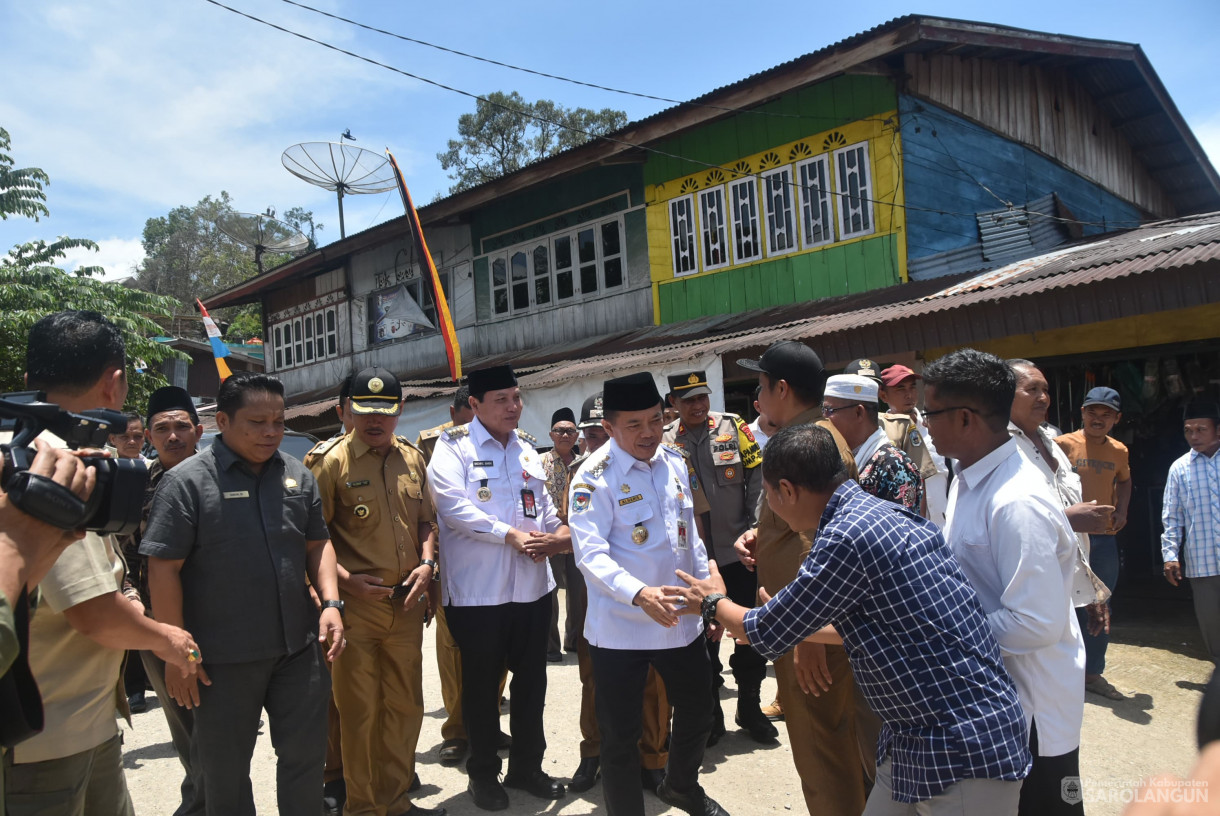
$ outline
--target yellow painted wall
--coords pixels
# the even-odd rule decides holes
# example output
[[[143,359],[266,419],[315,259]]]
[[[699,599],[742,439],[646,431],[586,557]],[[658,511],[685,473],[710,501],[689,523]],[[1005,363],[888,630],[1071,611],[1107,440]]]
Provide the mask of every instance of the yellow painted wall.
[[[725,163],[718,168],[707,169],[662,183],[645,185],[645,192],[649,259],[653,283],[660,284],[675,280],[684,280],[766,263],[774,259],[767,256],[765,239],[762,258],[751,262],[674,276],[667,201],[753,174],[758,188],[759,215],[765,233],[765,212],[761,188],[761,172],[823,154],[830,156],[835,149],[864,141],[868,142],[873,198],[872,212],[876,229],[872,234],[784,253],[775,258],[792,258],[897,232],[900,248],[898,260],[901,281],[907,281],[905,242],[905,215],[901,173],[901,138],[895,127],[898,117],[897,111],[893,110],[829,130],[813,133],[806,137]],[[794,197],[798,228],[800,223],[799,198]],[[728,227],[730,246],[733,240],[730,220]],[[830,173],[834,178],[834,163],[831,155]],[[834,195],[836,218],[839,195]],[[837,177],[831,183],[837,194]]]
[[[992,353],[1005,359],[1019,357],[1034,359],[1214,339],[1220,336],[1220,303],[1201,306],[1016,336],[974,344],[974,348]],[[953,351],[956,347],[925,349],[924,357],[928,362]]]

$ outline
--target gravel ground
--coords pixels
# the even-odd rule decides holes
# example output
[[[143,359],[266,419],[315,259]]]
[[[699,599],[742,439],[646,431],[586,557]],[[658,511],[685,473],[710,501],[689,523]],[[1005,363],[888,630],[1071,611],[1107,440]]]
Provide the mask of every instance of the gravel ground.
[[[1128,699],[1112,702],[1089,694],[1086,706],[1081,757],[1083,787],[1089,816],[1110,816],[1122,811],[1121,796],[1144,777],[1161,772],[1186,773],[1193,763],[1195,715],[1211,666],[1204,655],[1193,617],[1182,604],[1169,604],[1141,620],[1115,626],[1106,676]],[[736,816],[806,811],[783,727],[779,745],[761,748],[735,729],[705,755],[702,781],[709,794]],[[156,698],[149,693],[150,710],[134,717],[134,728],[125,732],[124,761],[128,782],[138,816],[170,815],[176,806],[181,775]],[[452,816],[481,813],[468,797],[464,772],[439,765],[440,727],[444,717],[433,649],[434,637],[425,637],[424,681],[425,715],[419,746],[417,770],[424,784],[417,801],[427,807],[444,806]],[[580,687],[574,653],[561,664],[549,664],[545,771],[565,781],[578,765]],[[604,812],[599,784],[591,791],[549,803],[512,790],[509,814],[590,814]],[[257,745],[251,772],[259,814],[276,813],[274,754],[265,727]],[[735,701],[734,682],[727,671],[722,700],[731,727]],[[681,813],[662,804],[655,796],[645,795],[647,815]],[[764,696],[775,688],[771,679],[764,686]]]

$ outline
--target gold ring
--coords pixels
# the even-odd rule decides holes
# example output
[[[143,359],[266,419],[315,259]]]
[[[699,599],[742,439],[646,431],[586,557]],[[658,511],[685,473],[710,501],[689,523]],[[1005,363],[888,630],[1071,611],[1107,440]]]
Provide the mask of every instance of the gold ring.
[[[195,662],[199,662],[201,658],[200,652],[196,649],[193,648],[188,651],[188,662],[194,663]]]

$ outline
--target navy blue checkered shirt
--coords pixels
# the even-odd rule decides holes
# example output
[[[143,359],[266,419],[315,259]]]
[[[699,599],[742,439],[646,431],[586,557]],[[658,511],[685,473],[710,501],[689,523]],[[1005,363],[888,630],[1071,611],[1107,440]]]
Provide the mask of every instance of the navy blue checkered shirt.
[[[884,724],[878,741],[878,760],[892,754],[893,799],[904,804],[927,800],[964,778],[1019,780],[1026,776],[1031,764],[1027,731],[1015,686],[1002,664],[999,648],[976,595],[936,526],[898,505],[874,498],[849,480],[834,492],[821,518],[816,539],[796,578],[765,605],[747,612],[744,626],[752,647],[769,659],[777,658],[812,633],[831,623],[842,637],[858,686]]]

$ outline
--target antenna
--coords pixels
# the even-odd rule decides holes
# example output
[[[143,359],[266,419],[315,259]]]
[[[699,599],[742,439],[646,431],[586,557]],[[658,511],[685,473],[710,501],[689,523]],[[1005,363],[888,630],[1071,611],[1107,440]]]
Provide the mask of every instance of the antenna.
[[[294,175],[312,184],[337,193],[341,239],[345,237],[343,199],[345,195],[379,193],[395,188],[396,180],[385,156],[341,141],[341,143],[325,142],[307,142],[291,146],[282,154],[282,162],[286,169]]]
[[[297,229],[266,214],[253,214],[228,211],[221,214],[216,221],[217,227],[228,236],[239,243],[254,248],[255,260],[259,274],[263,274],[262,255],[264,251],[287,254],[299,254],[309,249],[309,239]]]

